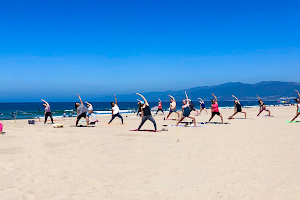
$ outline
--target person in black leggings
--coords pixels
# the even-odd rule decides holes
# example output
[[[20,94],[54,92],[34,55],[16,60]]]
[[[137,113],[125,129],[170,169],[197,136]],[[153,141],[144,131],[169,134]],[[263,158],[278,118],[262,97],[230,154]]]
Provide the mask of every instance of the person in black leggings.
[[[141,101],[142,109],[142,120],[138,128],[138,131],[140,131],[140,129],[147,120],[150,120],[154,125],[155,131],[157,131],[157,128],[156,123],[151,114],[150,108],[148,103],[146,99],[141,94],[137,93],[136,94],[141,96],[142,97],[144,101]]]
[[[54,124],[53,121],[52,112],[51,114],[50,104],[44,100],[42,99],[40,100],[44,102],[43,106],[45,107],[45,119],[44,124],[46,124],[48,116],[50,117],[52,124]]]
[[[164,112],[162,108],[162,103],[160,99],[158,98],[159,99],[158,108],[156,114],[157,116],[159,110],[160,111],[164,114]]]
[[[143,112],[142,111],[142,107],[141,102],[142,101],[138,100],[138,106],[137,115],[138,117],[139,113]]]

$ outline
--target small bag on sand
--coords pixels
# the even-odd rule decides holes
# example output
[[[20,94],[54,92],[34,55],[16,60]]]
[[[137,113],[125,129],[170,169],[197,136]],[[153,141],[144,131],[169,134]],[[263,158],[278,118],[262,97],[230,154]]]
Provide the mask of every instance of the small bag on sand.
[[[28,120],[28,124],[35,124],[35,120]]]
[[[53,128],[63,128],[63,124],[53,124]]]

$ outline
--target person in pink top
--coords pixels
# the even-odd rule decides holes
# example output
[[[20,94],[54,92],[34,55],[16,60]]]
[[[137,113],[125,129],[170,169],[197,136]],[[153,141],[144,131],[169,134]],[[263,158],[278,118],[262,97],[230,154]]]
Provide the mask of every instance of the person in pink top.
[[[1,122],[0,124],[0,134],[3,134],[2,130],[3,132],[3,126]]]
[[[216,115],[220,116],[220,117],[222,121],[223,124],[223,118],[219,111],[218,103],[217,102],[217,98],[212,92],[212,96],[215,98],[212,100],[211,101],[212,105],[211,106],[211,117],[207,123],[209,123],[214,116]]]

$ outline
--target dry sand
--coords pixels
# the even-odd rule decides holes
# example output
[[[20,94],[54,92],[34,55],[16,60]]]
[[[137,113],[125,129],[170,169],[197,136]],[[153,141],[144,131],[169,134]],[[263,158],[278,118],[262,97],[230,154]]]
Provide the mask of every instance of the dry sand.
[[[248,200],[300,199],[300,123],[290,124],[284,123],[293,117],[296,111],[296,106],[290,107],[271,107],[270,110],[275,117],[255,117],[251,119],[241,119],[227,120],[234,110],[221,110],[226,122],[231,124],[209,124],[199,128],[178,127],[179,139],[177,143],[176,127],[164,127],[169,130],[157,133],[151,132],[132,132],[127,130],[138,128],[140,118],[123,115],[126,125],[105,126],[101,124],[109,121],[110,116],[96,116],[100,121],[96,127],[87,128],[83,127],[69,127],[75,124],[75,118],[69,118],[57,122],[64,124],[64,128],[53,128],[51,124],[41,124],[29,125],[26,120],[18,120],[14,131],[14,121],[3,121],[5,135],[0,135],[0,199],[7,200],[32,199],[86,199],[90,200],[103,199],[151,199],[192,200],[238,199]],[[174,121],[163,121],[164,115],[156,115],[155,119],[159,129],[164,124],[174,124]],[[256,115],[259,108],[246,109],[249,117]],[[197,116],[197,121],[207,121],[210,116]],[[152,123],[148,121],[143,128],[153,129]],[[217,115],[212,121],[221,121]],[[113,123],[120,123],[120,119],[116,118]],[[239,114],[235,117],[243,118],[243,114]]]

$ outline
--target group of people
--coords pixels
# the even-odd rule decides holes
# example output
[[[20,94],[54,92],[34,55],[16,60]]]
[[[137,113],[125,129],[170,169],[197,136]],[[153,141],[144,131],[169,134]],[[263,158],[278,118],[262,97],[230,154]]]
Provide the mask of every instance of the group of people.
[[[197,126],[195,116],[191,115],[191,111],[195,111],[198,116],[203,110],[208,114],[208,111],[206,110],[205,103],[201,98],[199,98],[200,108],[200,112],[195,108],[193,102],[188,97],[187,93],[185,91],[185,99],[181,102],[183,103],[182,110],[182,117],[176,109],[176,101],[174,97],[170,95],[168,95],[170,98],[170,107],[169,112],[166,118],[167,120],[172,113],[174,113],[178,116],[176,126],[186,118],[190,118],[193,120],[194,126]],[[84,104],[80,96],[77,93],[80,102],[75,103],[75,107],[77,111],[76,127],[77,126],[81,118],[86,118],[87,128],[90,124],[89,116],[94,118],[93,122],[98,122],[94,113],[93,112],[93,107],[91,103],[85,101],[86,107]],[[145,122],[149,120],[153,123],[155,131],[157,131],[157,126],[155,121],[152,116],[150,107],[148,102],[144,96],[138,93],[135,93],[140,96],[143,100],[138,100],[138,106],[137,117],[140,113],[141,117],[141,122],[137,130],[139,131]],[[217,114],[221,119],[223,124],[223,117],[219,110],[219,107],[217,97],[212,93],[213,98],[211,101],[211,116],[207,123],[209,123]],[[110,124],[117,117],[121,119],[121,123],[124,124],[122,115],[120,114],[120,110],[118,106],[117,101],[116,95],[114,94],[115,102],[111,102],[112,111],[111,116],[112,114],[111,120],[107,123]],[[232,96],[234,99],[234,113],[227,119],[234,119],[234,116],[239,113],[243,113],[246,119],[248,114],[242,110],[242,106],[238,98],[233,95]],[[53,117],[51,111],[50,104],[42,98],[44,108],[46,109],[44,114],[45,118],[44,123],[48,122],[47,121],[49,116],[53,125]],[[271,112],[267,108],[265,104],[261,98],[257,95],[258,98],[259,110],[258,116],[264,111],[268,112],[268,115],[271,116]],[[294,90],[297,92],[299,98],[295,100],[297,104],[297,109],[295,117],[289,122],[293,122],[300,114],[300,94],[298,90]],[[162,103],[159,98],[158,107],[156,114],[160,111],[164,114],[162,107]],[[4,124],[0,123],[0,134],[3,134],[3,125]]]
[[[178,116],[178,120],[176,126],[186,118],[190,118],[193,120],[194,126],[197,126],[195,116],[191,115],[191,111],[195,111],[198,116],[203,110],[208,114],[208,112],[205,106],[205,102],[200,98],[199,98],[200,107],[200,111],[196,110],[192,101],[188,97],[187,93],[185,91],[186,98],[182,101],[183,105],[182,108],[182,117],[176,109],[176,101],[174,97],[170,95],[168,95],[170,98],[170,107],[169,112],[166,118],[167,120],[171,114],[174,113]],[[141,122],[137,130],[139,131],[145,122],[149,120],[153,123],[155,131],[157,131],[157,126],[155,121],[152,116],[150,107],[148,102],[144,96],[138,93],[135,93],[140,96],[143,100],[138,99],[138,106],[137,117],[140,113],[141,117]],[[86,118],[87,126],[89,126],[89,118],[90,116],[94,117],[94,121],[97,121],[96,117],[93,112],[93,107],[91,103],[86,102],[87,108],[83,103],[80,96],[77,94],[78,98],[79,96],[80,103],[75,103],[75,107],[77,110],[77,114],[76,127],[81,118]],[[216,96],[212,93],[213,98],[211,101],[211,116],[207,123],[208,123],[217,115],[221,118],[221,122],[224,123],[222,115],[219,110],[218,100]],[[112,111],[111,116],[112,114],[111,120],[107,123],[109,124],[117,117],[121,119],[122,124],[124,124],[122,115],[120,114],[120,110],[118,106],[117,101],[116,95],[114,94],[115,102],[111,102]],[[232,96],[234,99],[234,113],[227,119],[234,119],[234,116],[239,113],[243,113],[246,119],[248,114],[242,110],[242,106],[238,98],[233,95]],[[265,104],[261,98],[257,95],[258,98],[259,110],[258,116],[264,111],[268,112],[268,115],[271,116],[271,112],[267,108]],[[45,109],[45,124],[49,116],[53,124],[53,120],[51,112],[49,103],[42,99],[44,103]],[[294,99],[297,103],[297,111],[295,117],[291,121],[291,122],[295,120],[300,114],[300,93],[296,90],[297,94],[298,92],[299,99]],[[160,111],[164,114],[162,107],[162,103],[159,98],[158,107],[156,114]]]

